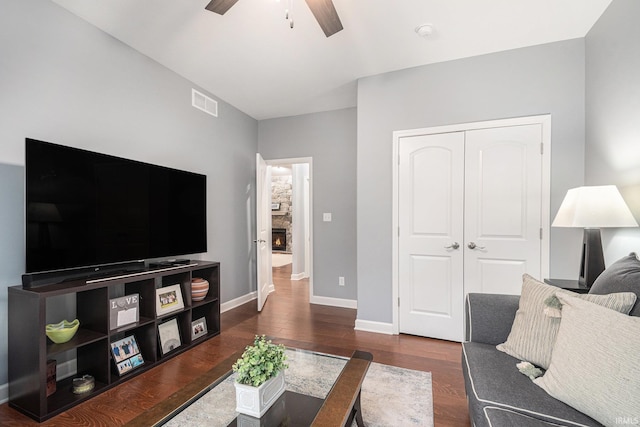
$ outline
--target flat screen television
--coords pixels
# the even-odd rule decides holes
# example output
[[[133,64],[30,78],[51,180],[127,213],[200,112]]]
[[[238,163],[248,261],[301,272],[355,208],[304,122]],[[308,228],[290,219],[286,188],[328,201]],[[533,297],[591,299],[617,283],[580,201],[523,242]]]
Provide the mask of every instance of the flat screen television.
[[[206,175],[164,167],[32,139],[26,139],[26,273],[47,272],[207,252],[206,214]]]

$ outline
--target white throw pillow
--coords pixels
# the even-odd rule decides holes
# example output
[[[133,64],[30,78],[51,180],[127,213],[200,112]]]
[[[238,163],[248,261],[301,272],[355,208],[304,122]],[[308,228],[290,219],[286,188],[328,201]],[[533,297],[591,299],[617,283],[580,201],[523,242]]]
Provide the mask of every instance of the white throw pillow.
[[[524,273],[522,289],[519,305],[511,331],[505,343],[500,344],[495,348],[521,360],[529,362],[544,369],[548,369],[561,318],[551,317],[545,314],[545,301],[552,296],[567,295],[573,296],[590,301],[602,306],[627,314],[635,304],[636,296],[633,292],[626,292],[604,295],[578,294],[540,282]]]
[[[538,378],[533,381],[554,397],[595,419],[606,426],[617,426],[631,422],[637,424],[640,420],[640,317],[628,316],[581,299],[565,295],[557,295],[563,304],[562,318],[549,368],[543,377]]]

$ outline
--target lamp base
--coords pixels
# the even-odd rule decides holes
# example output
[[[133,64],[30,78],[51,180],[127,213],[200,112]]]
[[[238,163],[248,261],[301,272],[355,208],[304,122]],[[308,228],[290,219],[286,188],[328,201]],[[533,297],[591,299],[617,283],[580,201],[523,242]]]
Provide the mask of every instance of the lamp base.
[[[583,287],[590,288],[597,277],[604,271],[605,267],[600,230],[599,228],[585,228],[583,238],[583,250],[580,268],[579,285]]]

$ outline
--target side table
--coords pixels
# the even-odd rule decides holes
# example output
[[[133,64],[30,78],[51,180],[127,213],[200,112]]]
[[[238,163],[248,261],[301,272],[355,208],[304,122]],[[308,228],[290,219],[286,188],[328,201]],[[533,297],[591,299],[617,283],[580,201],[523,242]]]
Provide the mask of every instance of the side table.
[[[547,278],[543,281],[550,285],[577,293],[581,294],[585,294],[589,292],[590,288],[579,284],[578,280],[561,279]]]

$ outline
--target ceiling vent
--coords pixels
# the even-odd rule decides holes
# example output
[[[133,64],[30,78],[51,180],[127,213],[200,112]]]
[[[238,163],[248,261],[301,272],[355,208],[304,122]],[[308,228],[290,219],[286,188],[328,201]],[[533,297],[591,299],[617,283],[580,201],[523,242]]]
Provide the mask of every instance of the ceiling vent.
[[[200,92],[192,88],[192,106],[213,116],[216,117],[218,116],[218,103],[214,100]]]

